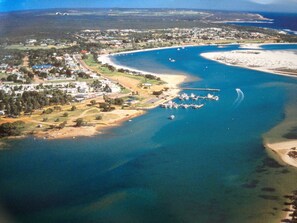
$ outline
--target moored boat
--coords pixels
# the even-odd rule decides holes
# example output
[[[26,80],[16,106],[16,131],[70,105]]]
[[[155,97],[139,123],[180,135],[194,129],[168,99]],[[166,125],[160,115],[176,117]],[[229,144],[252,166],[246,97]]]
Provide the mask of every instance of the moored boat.
[[[168,117],[170,118],[168,119],[172,120],[176,117],[173,115],[172,115]]]

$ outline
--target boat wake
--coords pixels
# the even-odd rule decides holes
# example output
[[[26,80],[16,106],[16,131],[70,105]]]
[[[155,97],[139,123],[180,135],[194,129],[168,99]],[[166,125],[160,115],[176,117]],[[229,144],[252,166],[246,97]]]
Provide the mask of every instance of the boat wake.
[[[244,97],[244,93],[240,90],[242,89],[237,88],[235,89],[237,93],[237,97],[233,104],[233,108],[237,108],[242,102],[243,101],[245,96]]]

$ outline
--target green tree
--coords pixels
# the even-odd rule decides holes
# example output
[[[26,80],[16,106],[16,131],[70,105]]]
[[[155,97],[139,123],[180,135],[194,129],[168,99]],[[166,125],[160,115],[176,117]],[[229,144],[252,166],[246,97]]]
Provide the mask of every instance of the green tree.
[[[116,105],[121,105],[119,106],[123,105],[124,101],[122,98],[116,98],[114,101],[115,106]]]
[[[79,127],[84,126],[86,124],[84,120],[82,119],[84,118],[77,118],[79,119],[75,120],[76,125],[74,126]]]
[[[84,54],[83,53],[82,58],[83,60],[88,59],[88,55]]]
[[[91,100],[90,102],[93,107],[96,103],[96,100]]]
[[[45,110],[44,109],[43,114],[50,114],[54,111],[53,110],[52,108],[49,108]]]
[[[98,90],[102,88],[102,82],[98,80],[96,80],[91,84],[91,88],[92,87],[97,90]]]
[[[97,115],[95,119],[98,120],[102,120],[102,115]]]
[[[65,127],[67,123],[65,120],[64,122],[60,123],[58,127],[60,129],[66,128]]]
[[[76,106],[73,105],[71,108],[71,111],[75,111],[77,109]]]
[[[18,122],[8,123],[4,123],[0,125],[0,137],[13,136],[18,136],[22,134],[22,131],[24,127],[24,122],[20,121],[16,121]]]
[[[54,110],[59,111],[63,110],[62,109],[61,106],[54,106]]]

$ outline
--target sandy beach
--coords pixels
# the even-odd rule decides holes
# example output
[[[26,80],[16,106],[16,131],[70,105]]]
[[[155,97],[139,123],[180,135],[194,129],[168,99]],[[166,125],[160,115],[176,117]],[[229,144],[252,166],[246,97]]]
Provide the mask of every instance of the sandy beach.
[[[178,88],[178,86],[184,82],[185,82],[188,77],[186,75],[176,74],[163,74],[148,72],[131,68],[126,66],[119,65],[113,62],[110,56],[119,55],[123,55],[132,53],[149,51],[166,49],[175,48],[179,48],[177,47],[166,47],[164,48],[158,48],[143,50],[138,50],[126,52],[117,53],[113,54],[107,54],[101,55],[98,57],[98,61],[99,61],[103,64],[108,64],[116,68],[117,69],[123,69],[128,70],[132,72],[137,72],[141,74],[150,74],[159,77],[168,84],[168,87],[172,89],[173,88]]]
[[[289,152],[294,151],[297,153],[297,140],[289,140],[291,141],[286,141],[275,143],[265,143],[266,147],[270,149],[278,155],[282,160],[284,162],[289,165],[293,166],[297,168],[297,159],[289,156]]]
[[[277,50],[279,51],[259,50],[234,50],[236,51],[222,52],[218,52],[204,53],[200,55],[208,59],[223,63],[228,65],[237,66],[260,71],[272,73],[280,75],[291,76],[297,76],[297,51],[285,51]],[[262,45],[258,45],[252,44],[254,45],[246,45],[240,48],[250,48],[257,49]]]
[[[255,44],[242,44],[242,46],[241,44],[239,48],[244,49],[262,49],[261,45],[262,46],[263,45]]]
[[[125,54],[138,52],[149,51],[160,49],[179,48],[177,47],[168,47],[164,48],[160,48],[143,50],[139,50],[126,52],[111,54],[107,54],[101,55],[98,57],[98,61],[99,61],[103,64],[107,64],[112,66],[116,68],[117,69],[123,69],[128,70],[132,72],[136,72],[144,75],[146,74],[150,74],[158,77],[165,82],[167,83],[165,84],[168,89],[169,90],[165,92],[165,100],[161,100],[148,108],[154,108],[163,103],[166,101],[171,100],[177,96],[180,91],[179,87],[182,83],[186,82],[189,78],[189,77],[183,74],[163,74],[148,72],[141,70],[135,69],[125,66],[119,65],[112,61],[113,60],[109,57],[111,56],[118,55],[123,55]]]
[[[297,114],[297,110],[296,105],[293,100],[289,105],[287,105],[285,112],[285,118],[283,121],[273,128],[268,132],[263,135],[265,147],[271,150],[285,163],[291,166],[297,167],[297,158],[293,158],[288,155],[288,153],[296,150],[296,154],[297,152],[297,140],[295,139],[289,139],[284,136],[297,126],[297,120],[296,118]]]

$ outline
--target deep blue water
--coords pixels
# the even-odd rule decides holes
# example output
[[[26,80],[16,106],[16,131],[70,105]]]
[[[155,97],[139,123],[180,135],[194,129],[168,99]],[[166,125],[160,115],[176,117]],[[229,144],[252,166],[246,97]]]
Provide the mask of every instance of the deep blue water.
[[[66,222],[163,223],[167,222],[220,223],[274,223],[279,217],[284,201],[283,196],[297,187],[297,175],[295,170],[287,167],[274,168],[263,162],[269,157],[263,147],[262,135],[283,120],[285,105],[297,96],[297,79],[228,66],[204,59],[199,54],[203,52],[238,49],[235,44],[223,49],[213,46],[189,47],[179,51],[171,49],[138,53],[114,57],[120,64],[148,71],[176,73],[185,73],[193,77],[200,77],[200,81],[194,78],[189,83],[184,83],[182,87],[208,87],[221,89],[219,102],[206,102],[205,107],[199,110],[166,110],[159,108],[149,111],[146,115],[136,118],[120,127],[109,130],[106,134],[90,138],[48,141],[29,138],[10,142],[8,150],[0,152],[0,198],[3,209],[18,222],[42,223],[47,222]],[[239,88],[245,93],[245,100],[237,107],[232,106],[237,96],[235,88]],[[297,49],[297,45],[266,45],[264,49]],[[263,187],[275,187],[275,192],[264,192]],[[173,113],[176,117],[174,121],[170,121],[167,117]],[[177,61],[171,64],[167,58],[173,58]]]
[[[297,35],[297,14],[295,13],[258,13],[260,14],[266,18],[273,19],[272,23],[230,23],[233,24],[247,26],[253,26],[265,28],[269,28],[273,29],[282,30],[288,32],[288,33]]]

